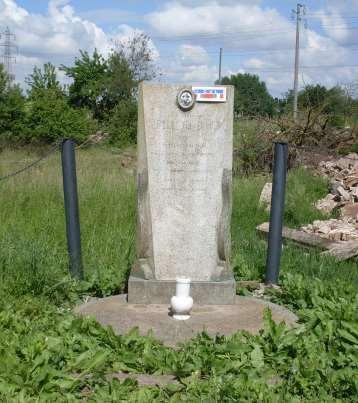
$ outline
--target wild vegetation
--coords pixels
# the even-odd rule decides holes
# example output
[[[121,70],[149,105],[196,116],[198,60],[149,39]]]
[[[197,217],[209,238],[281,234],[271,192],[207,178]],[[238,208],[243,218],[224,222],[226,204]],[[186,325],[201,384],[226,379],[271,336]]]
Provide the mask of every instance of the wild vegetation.
[[[147,37],[140,34],[127,43],[116,44],[107,59],[95,51],[92,55],[82,51],[71,66],[61,66],[62,70],[71,81],[69,86],[60,85],[55,67],[49,63],[35,69],[27,79],[27,92],[12,83],[0,64],[0,177],[32,161],[46,152],[48,144],[68,136],[81,143],[97,131],[107,140],[100,146],[77,149],[77,157],[83,255],[85,271],[85,281],[74,281],[69,277],[59,154],[54,154],[29,171],[0,183],[0,400],[6,402],[152,402],[231,402],[358,402],[358,299],[357,295],[358,275],[356,261],[338,262],[313,250],[302,250],[289,243],[283,249],[279,290],[267,290],[271,300],[290,307],[300,318],[297,327],[290,329],[271,320],[269,311],[265,315],[265,329],[258,335],[239,332],[230,337],[211,338],[204,333],[175,350],[163,346],[150,335],[141,338],[135,330],[124,336],[115,336],[112,330],[101,326],[93,320],[76,317],[71,308],[89,296],[100,297],[125,292],[126,281],[135,256],[135,184],[132,164],[122,163],[124,146],[128,155],[133,155],[136,135],[137,87],[139,82],[158,75]],[[288,93],[281,99],[274,99],[258,76],[244,74],[223,78],[222,82],[236,87],[234,147],[235,151],[232,228],[232,265],[237,280],[264,280],[266,244],[255,231],[257,225],[268,220],[268,213],[258,205],[259,194],[271,168],[272,140],[284,138],[292,144],[291,150],[284,223],[289,226],[297,226],[325,217],[312,206],[314,201],[326,195],[329,183],[308,170],[295,166],[295,147],[314,146],[341,152],[352,150],[357,144],[357,94],[353,88],[308,86],[299,93],[299,121],[291,120],[292,93]],[[131,373],[173,374],[179,382],[163,387],[141,387],[133,380],[119,381],[114,375],[120,371]],[[250,289],[237,287],[238,294],[250,294]]]
[[[121,147],[136,143],[137,95],[138,83],[144,80],[150,80],[160,75],[151,46],[150,38],[143,34],[136,34],[125,42],[114,43],[112,51],[106,58],[95,50],[92,55],[81,50],[71,66],[62,65],[60,69],[71,83],[63,86],[58,79],[58,70],[50,63],[46,63],[42,68],[36,67],[26,79],[26,90],[11,81],[0,63],[0,146],[49,143],[65,136],[70,136],[80,142],[99,131],[109,144]],[[229,84],[235,86],[235,118],[250,119],[257,128],[267,134],[267,122],[271,131],[270,142],[274,133],[298,145],[322,145],[332,148],[340,145],[348,148],[357,143],[358,105],[356,83],[344,87],[338,86],[328,89],[321,85],[308,85],[298,93],[298,104],[300,113],[298,122],[291,119],[293,95],[291,91],[279,98],[274,98],[268,91],[265,83],[256,75],[239,73],[221,79],[221,84]]]
[[[27,88],[26,95],[20,86],[12,84],[2,64],[0,64],[0,145],[45,144],[64,137],[71,137],[80,143],[98,130],[106,133],[109,144],[126,145],[135,143],[136,135],[136,99],[138,83],[143,80],[149,80],[159,74],[154,65],[148,37],[139,33],[125,43],[116,43],[107,59],[94,50],[93,56],[81,50],[72,67],[64,66],[60,68],[71,81],[71,85],[65,86],[61,85],[57,77],[57,71],[51,63],[46,63],[43,68],[35,67],[32,73],[26,79]]]
[[[354,401],[357,394],[358,330],[356,289],[358,282],[356,262],[336,262],[313,251],[304,251],[289,244],[284,247],[280,280],[282,292],[272,291],[272,299],[293,309],[300,316],[300,324],[293,329],[273,324],[267,311],[265,330],[257,337],[241,331],[229,338],[219,336],[213,339],[204,334],[175,350],[163,346],[151,337],[141,337],[135,331],[125,336],[115,336],[111,329],[102,327],[92,320],[75,317],[71,312],[71,306],[86,296],[105,296],[124,291],[128,272],[134,260],[135,206],[135,188],[132,167],[120,167],[121,154],[115,149],[94,148],[77,150],[83,250],[86,279],[80,283],[70,279],[68,272],[59,155],[54,155],[31,171],[0,183],[0,274],[0,400],[7,402],[56,401],[121,401],[125,402],[158,401],[220,402],[231,401]],[[259,195],[266,176],[235,177],[232,228],[233,249],[232,262],[236,279],[263,279],[267,244],[255,233],[255,226],[268,219],[268,213],[258,206]],[[304,169],[294,169],[289,174],[285,221],[287,225],[299,225],[323,216],[312,207],[312,202],[327,193],[327,183]],[[139,387],[134,380],[118,381],[112,375],[119,372],[175,375],[180,383],[164,387]],[[6,150],[1,153],[0,176],[16,165],[37,158],[33,152],[24,149],[15,151]],[[238,289],[239,293],[248,294],[248,289]]]

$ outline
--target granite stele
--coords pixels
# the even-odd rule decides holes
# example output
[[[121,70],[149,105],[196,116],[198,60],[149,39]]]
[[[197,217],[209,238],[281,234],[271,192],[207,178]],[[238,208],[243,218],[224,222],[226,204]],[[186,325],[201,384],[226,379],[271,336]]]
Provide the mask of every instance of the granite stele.
[[[230,86],[196,87],[188,85],[170,85],[144,82],[139,86],[138,139],[138,170],[137,174],[138,200],[137,259],[130,276],[128,287],[128,302],[136,304],[167,304],[174,293],[176,277],[191,278],[191,294],[195,304],[234,304],[235,283],[230,265],[230,229],[232,182],[233,105],[234,89]]]

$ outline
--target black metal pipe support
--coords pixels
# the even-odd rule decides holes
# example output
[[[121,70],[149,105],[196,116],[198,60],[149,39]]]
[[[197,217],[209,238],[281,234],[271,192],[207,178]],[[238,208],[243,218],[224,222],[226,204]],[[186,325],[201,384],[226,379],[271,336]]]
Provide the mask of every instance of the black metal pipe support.
[[[61,150],[62,164],[63,180],[64,200],[66,223],[67,242],[69,257],[69,270],[72,277],[79,279],[83,279],[83,271],[81,245],[79,211],[77,185],[76,169],[75,150],[75,145],[72,139],[65,139],[62,143]]]
[[[285,196],[286,175],[287,171],[288,145],[284,142],[275,142],[274,153],[273,180],[272,188],[271,205],[268,243],[265,282],[267,284],[277,284],[279,275],[280,264],[282,248],[282,232]]]

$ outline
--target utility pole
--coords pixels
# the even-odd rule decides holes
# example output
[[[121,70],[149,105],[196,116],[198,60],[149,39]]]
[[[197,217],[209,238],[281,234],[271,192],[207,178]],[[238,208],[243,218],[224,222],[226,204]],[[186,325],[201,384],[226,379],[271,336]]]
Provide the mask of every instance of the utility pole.
[[[293,12],[296,16],[296,33],[295,56],[294,76],[293,101],[293,118],[295,122],[297,121],[298,101],[298,83],[299,63],[299,59],[300,33],[301,17],[304,12],[305,8],[303,4],[298,3],[296,11],[294,9]]]
[[[14,42],[15,40],[15,35],[11,33],[9,27],[6,27],[6,28],[4,32],[0,32],[0,39],[4,40],[0,43],[0,46],[4,47],[2,58],[2,62],[4,65],[6,72],[7,72],[10,79],[10,82],[14,80],[15,76],[13,72],[13,62],[14,64],[16,60],[15,58],[12,54],[12,49],[17,50],[17,48]]]
[[[222,47],[220,47],[219,60],[219,70],[218,81],[220,85],[221,82],[221,77],[222,61]]]

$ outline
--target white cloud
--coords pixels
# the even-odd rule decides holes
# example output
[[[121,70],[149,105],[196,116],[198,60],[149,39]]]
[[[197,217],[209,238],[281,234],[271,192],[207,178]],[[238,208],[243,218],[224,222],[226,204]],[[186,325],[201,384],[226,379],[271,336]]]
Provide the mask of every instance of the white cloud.
[[[265,61],[261,59],[255,58],[250,58],[244,62],[245,67],[250,68],[260,68],[267,67],[267,63],[265,63]]]
[[[244,43],[245,48],[250,48],[254,36],[255,43],[260,42],[262,46],[268,43],[272,43],[272,35],[269,39],[264,35],[265,31],[274,29],[279,34],[274,39],[277,44],[280,43],[283,36],[281,31],[285,31],[285,41],[294,34],[294,28],[293,24],[283,17],[274,9],[266,8],[264,9],[254,4],[246,2],[244,4],[237,2],[230,5],[213,2],[207,2],[195,7],[183,5],[179,2],[169,2],[164,5],[163,9],[149,14],[147,17],[148,22],[156,32],[166,38],[175,37],[197,36],[192,40],[218,40],[224,45],[232,45],[239,40]],[[257,31],[262,30],[263,34],[257,41]]]
[[[200,65],[202,66],[190,66],[190,68],[185,71],[184,72],[183,78],[183,82],[194,82],[199,84],[202,83],[214,83],[214,82],[217,78],[217,72],[215,68],[204,65]]]
[[[134,23],[136,17],[142,24],[148,24],[148,32],[154,32],[152,47],[154,53],[161,64],[164,80],[169,81],[213,82],[218,76],[218,48],[223,47],[223,75],[245,72],[258,74],[265,81],[272,92],[277,95],[292,87],[295,32],[295,23],[272,7],[263,7],[261,0],[177,0],[173,1],[152,2],[160,7],[147,15],[141,16],[129,12]],[[15,0],[0,0],[0,28],[8,25],[15,35],[20,52],[17,58],[16,76],[21,82],[34,66],[50,61],[57,65],[71,65],[80,48],[91,52],[96,48],[102,53],[107,54],[113,46],[113,41],[124,41],[138,31],[132,26],[123,24],[113,28],[110,34],[93,22],[90,17],[96,20],[95,10],[79,15],[71,5],[70,0],[49,0],[47,13],[42,14],[32,13],[19,6]],[[343,47],[345,43],[356,42],[354,35],[358,31],[350,29],[351,22],[343,16],[358,12],[358,0],[341,2],[327,0],[327,7],[308,12],[316,12],[315,24],[309,23],[310,29],[302,29],[300,66],[305,66],[358,64],[357,52],[352,52],[349,47]],[[344,81],[352,81],[357,75],[358,69],[345,67],[339,68],[324,68],[318,69],[300,69],[300,82],[319,82],[326,85],[332,85]],[[124,17],[128,11],[115,8],[112,21]],[[324,31],[314,31],[317,22],[323,23]],[[102,18],[110,17],[110,9],[103,9]],[[160,56],[155,44],[162,50]]]
[[[108,54],[113,47],[112,39],[121,40],[135,32],[132,27],[122,25],[118,27],[112,37],[94,23],[77,15],[73,7],[69,4],[69,0],[51,0],[48,4],[48,10],[46,14],[39,14],[31,13],[18,5],[15,0],[0,0],[0,27],[9,26],[11,32],[16,35],[16,43],[19,49],[15,70],[17,81],[23,82],[25,76],[31,72],[34,65],[40,65],[48,61],[52,62],[57,65],[64,64],[70,65],[79,53],[79,49],[92,52],[95,48],[104,55]]]
[[[93,9],[86,11],[80,13],[80,16],[85,19],[101,24],[108,23],[112,24],[133,23],[143,22],[143,15],[139,15],[129,11],[117,9],[109,8],[101,8],[99,9]]]
[[[20,7],[12,0],[3,0],[0,4],[0,17],[2,21],[13,21],[17,23],[17,24],[21,24],[28,16],[29,15],[27,11]]]
[[[167,3],[159,10],[148,15],[148,22],[157,33],[158,44],[163,39],[182,39],[192,46],[224,48],[223,74],[242,72],[258,74],[262,80],[266,81],[269,88],[276,96],[292,88],[294,59],[295,23],[283,16],[275,9],[260,6],[259,2],[223,2],[213,1],[189,3],[185,1],[173,1]],[[358,73],[358,68],[332,68],[336,65],[344,65],[357,64],[357,58],[349,49],[340,45],[347,37],[345,22],[338,12],[331,6],[323,12],[319,12],[320,17],[326,18],[331,15],[335,25],[339,23],[340,30],[317,32],[312,29],[302,29],[300,66],[314,66],[325,65],[330,67],[318,69],[300,69],[300,84],[307,82],[319,82],[326,85],[334,85],[340,82],[353,80],[354,72]],[[216,71],[216,56],[196,70],[208,76],[208,72]],[[192,77],[192,75],[182,73],[183,63],[172,66],[181,77]],[[325,26],[333,28],[333,22],[326,20]],[[187,63],[189,68],[193,63]],[[175,71],[170,74],[175,77]]]
[[[179,49],[179,55],[181,63],[184,67],[185,65],[194,66],[206,65],[209,61],[209,56],[206,50],[201,46],[195,46],[188,44],[182,44]]]

